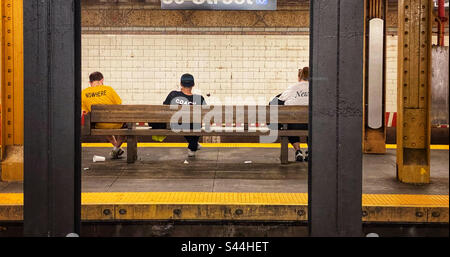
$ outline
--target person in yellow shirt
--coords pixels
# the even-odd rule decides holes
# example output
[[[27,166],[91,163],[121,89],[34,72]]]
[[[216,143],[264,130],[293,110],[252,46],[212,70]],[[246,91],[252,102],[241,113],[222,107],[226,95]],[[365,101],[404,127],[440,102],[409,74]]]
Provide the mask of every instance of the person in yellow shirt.
[[[90,87],[83,90],[82,93],[82,112],[89,113],[91,110],[91,106],[99,104],[106,105],[118,105],[122,104],[122,100],[114,90],[112,87],[103,84],[104,80],[103,74],[99,72],[95,72],[89,75],[89,79]],[[110,154],[113,159],[118,159],[124,152],[121,146],[127,137],[121,136],[107,136],[107,139],[114,147]],[[94,128],[101,129],[117,129],[121,128],[125,125],[121,123],[96,123]]]

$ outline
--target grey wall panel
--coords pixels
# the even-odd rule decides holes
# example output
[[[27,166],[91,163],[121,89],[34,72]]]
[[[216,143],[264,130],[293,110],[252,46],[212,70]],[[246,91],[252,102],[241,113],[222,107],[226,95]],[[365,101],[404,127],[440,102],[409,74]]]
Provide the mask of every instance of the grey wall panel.
[[[335,150],[337,133],[335,125],[337,121],[337,116],[335,111],[336,103],[336,93],[338,46],[338,12],[329,10],[338,10],[338,1],[311,1],[312,6],[311,11],[311,23],[313,27],[311,31],[311,39],[314,41],[311,43],[312,53],[310,57],[310,64],[312,75],[310,86],[310,99],[313,101],[309,104],[312,111],[310,126],[310,138],[311,142],[310,153],[311,155],[309,169],[309,176],[311,181],[309,189],[309,204],[310,208],[309,223],[311,235],[317,235],[315,231],[324,231],[324,235],[330,235],[335,231],[329,231],[330,234],[326,233],[330,227],[337,227],[336,220],[333,216],[335,213],[327,210],[335,210],[337,206],[336,197],[336,184],[334,180],[336,176],[335,161],[337,157]],[[316,189],[319,193],[319,185],[323,190],[321,194],[316,194]],[[317,168],[321,170],[320,174],[316,172]]]
[[[362,99],[363,37],[364,5],[363,1],[353,0],[327,1],[313,0],[311,4],[311,49],[310,63],[312,75],[310,86],[310,152],[311,156],[309,166],[309,226],[311,236],[360,236],[362,232],[361,215],[362,162],[361,145],[362,121]]]
[[[47,25],[44,19],[38,19],[38,15],[47,16],[47,9],[37,1],[25,1],[23,6],[24,10],[24,121],[24,231],[25,235],[45,236],[48,235],[48,224],[43,220],[48,218],[49,214],[47,206],[49,205],[49,198],[39,194],[33,195],[34,192],[46,192],[48,185],[48,176],[46,172],[49,168],[48,157],[48,143],[47,132],[49,128],[49,122],[48,111],[46,107],[48,103],[48,91],[42,86],[47,84],[47,58],[39,57],[43,49],[47,49],[47,41],[45,37],[47,33]],[[40,209],[39,213],[32,211]],[[40,199],[35,200],[39,195]],[[35,107],[40,105],[40,109]]]
[[[77,100],[77,92],[82,89],[76,74],[76,54],[75,42],[79,41],[75,28],[79,22],[75,22],[75,13],[80,8],[74,8],[79,1],[31,1],[24,1],[24,103],[25,132],[24,151],[24,233],[28,236],[64,236],[71,232],[79,233],[79,213],[80,207],[79,172],[80,158],[79,150],[80,138],[76,136],[76,129],[80,120]]]
[[[339,235],[344,236],[358,236],[362,234],[362,141],[363,107],[363,56],[364,46],[363,42],[364,34],[364,5],[363,1],[351,0],[340,0],[340,15],[339,72],[339,86],[338,103],[339,127],[338,144],[339,144],[337,161],[338,175],[339,214],[338,218],[340,225]]]

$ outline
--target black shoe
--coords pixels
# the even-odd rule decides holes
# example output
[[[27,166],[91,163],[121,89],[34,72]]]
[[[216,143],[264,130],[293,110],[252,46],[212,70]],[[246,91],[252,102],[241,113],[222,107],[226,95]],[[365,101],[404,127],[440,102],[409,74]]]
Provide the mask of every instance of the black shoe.
[[[120,148],[116,150],[112,150],[110,153],[111,159],[119,159],[122,157],[120,156],[124,154],[124,151]]]
[[[307,162],[308,162],[309,158],[309,153],[307,150],[305,153],[304,161]]]
[[[295,154],[295,158],[297,162],[303,162],[304,160],[304,158],[301,150],[297,150]]]
[[[118,152],[119,151],[115,151],[113,149],[110,153],[111,159],[116,160],[114,159],[119,159]]]

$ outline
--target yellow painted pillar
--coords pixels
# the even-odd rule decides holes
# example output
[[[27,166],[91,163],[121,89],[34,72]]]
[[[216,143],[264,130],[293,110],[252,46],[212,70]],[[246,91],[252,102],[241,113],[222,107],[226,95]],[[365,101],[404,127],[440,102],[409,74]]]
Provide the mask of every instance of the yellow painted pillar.
[[[1,0],[1,49],[1,103],[2,107],[1,118],[2,145],[1,150],[1,179],[4,181],[18,181],[23,180],[23,4],[22,0]]]
[[[431,92],[431,52],[432,20],[433,0],[400,0],[398,8],[399,27],[398,32],[398,107],[397,134],[397,177],[401,182],[419,184],[430,183],[430,139],[431,135],[430,116]]]

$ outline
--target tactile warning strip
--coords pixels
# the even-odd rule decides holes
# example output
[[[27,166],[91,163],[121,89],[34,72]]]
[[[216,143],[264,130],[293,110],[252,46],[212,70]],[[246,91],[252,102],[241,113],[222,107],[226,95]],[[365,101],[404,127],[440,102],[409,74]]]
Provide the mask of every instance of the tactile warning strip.
[[[82,193],[82,204],[207,204],[252,205],[308,205],[308,197],[306,193],[236,193],[192,192],[113,192],[111,193]],[[372,194],[363,194],[362,206],[393,206],[405,207],[410,206],[433,207],[449,207],[449,195],[428,195]],[[0,195],[0,205],[23,205],[23,193],[5,193]]]
[[[402,194],[404,195],[396,194],[363,194],[363,206],[400,206],[404,207],[409,206],[437,207],[449,207],[449,195],[410,195]]]
[[[86,221],[103,220],[170,220],[174,219],[197,220],[259,220],[282,221],[307,221],[308,194],[304,193],[225,193],[203,192],[105,192],[103,193],[82,193],[82,220]],[[362,222],[385,222],[448,223],[449,195],[410,195],[364,194],[362,201]],[[18,221],[23,219],[23,194],[19,193],[0,194],[0,221]]]

